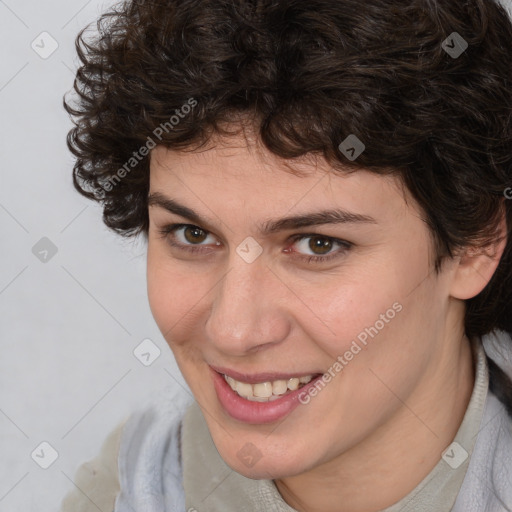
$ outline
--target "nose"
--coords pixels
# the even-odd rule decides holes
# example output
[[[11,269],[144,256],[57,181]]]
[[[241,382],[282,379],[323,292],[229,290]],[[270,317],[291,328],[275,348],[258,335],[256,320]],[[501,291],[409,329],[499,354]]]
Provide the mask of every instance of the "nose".
[[[290,321],[283,307],[285,303],[286,288],[268,268],[262,255],[253,263],[247,263],[234,251],[227,272],[212,291],[213,297],[209,316],[205,328],[207,341],[225,355],[235,356],[243,356],[277,344],[286,339],[290,329]]]

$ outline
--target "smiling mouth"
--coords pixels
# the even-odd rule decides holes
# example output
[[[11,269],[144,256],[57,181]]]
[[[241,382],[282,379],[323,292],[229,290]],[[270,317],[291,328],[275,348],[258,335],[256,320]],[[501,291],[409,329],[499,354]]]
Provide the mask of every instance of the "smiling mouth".
[[[269,402],[280,398],[306,385],[317,376],[316,374],[299,377],[295,377],[285,380],[276,380],[252,384],[245,382],[238,381],[228,375],[222,374],[225,380],[231,388],[234,391],[241,397],[247,400],[258,402]]]

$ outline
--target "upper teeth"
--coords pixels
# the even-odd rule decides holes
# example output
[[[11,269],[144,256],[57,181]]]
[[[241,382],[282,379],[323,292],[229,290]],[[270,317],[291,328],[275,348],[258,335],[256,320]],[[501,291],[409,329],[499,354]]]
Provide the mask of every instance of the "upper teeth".
[[[300,385],[309,383],[313,377],[312,375],[291,378],[287,380],[279,380],[253,384],[238,381],[229,376],[225,375],[223,376],[232,389],[244,398],[253,401],[265,402],[275,400],[280,396],[288,392],[288,390],[292,391],[298,389]]]

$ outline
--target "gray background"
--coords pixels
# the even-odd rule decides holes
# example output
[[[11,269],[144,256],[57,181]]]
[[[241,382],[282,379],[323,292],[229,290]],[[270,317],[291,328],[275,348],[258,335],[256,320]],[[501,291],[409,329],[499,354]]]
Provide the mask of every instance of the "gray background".
[[[80,196],[73,188],[71,178],[73,158],[66,146],[66,135],[72,124],[62,106],[63,95],[71,89],[78,61],[74,47],[74,39],[79,30],[108,8],[113,2],[55,0],[47,2],[9,0],[0,2],[0,153],[1,157],[0,206],[0,348],[0,512],[17,510],[45,512],[56,511],[64,495],[73,488],[74,473],[80,464],[96,455],[107,434],[135,408],[143,405],[166,387],[183,383],[171,352],[152,318],[146,295],[144,242],[123,239],[107,229],[102,222],[100,207]],[[47,469],[42,469],[30,455],[45,440],[58,452],[58,459]],[[132,351],[148,337],[162,352],[150,366],[143,365]],[[57,253],[43,262],[31,251],[42,237],[47,237],[57,248]],[[33,39],[43,51],[51,49],[50,40],[38,37],[45,30],[60,45],[52,55],[43,60],[31,47]],[[36,451],[40,462],[51,454],[44,448]]]
[[[77,64],[73,40],[80,29],[98,17],[113,2],[56,0],[46,1],[0,0],[0,153],[1,157],[0,206],[0,341],[0,512],[18,510],[45,512],[56,511],[64,495],[73,488],[74,473],[80,464],[96,455],[107,434],[132,411],[171,387],[185,386],[172,355],[151,316],[146,295],[145,270],[145,247],[142,241],[123,240],[103,226],[100,207],[87,201],[74,191],[71,180],[73,159],[66,146],[65,137],[72,124],[62,106],[62,96],[71,89]],[[149,339],[162,353],[148,367],[133,354],[144,339]],[[43,58],[30,47],[34,39],[40,52],[51,49],[52,40],[39,35],[47,31],[59,46],[48,58]],[[58,457],[48,469],[40,468],[51,452],[40,444],[45,441],[58,452]],[[43,237],[49,238],[58,253],[45,255]],[[503,1],[512,12],[512,0]]]

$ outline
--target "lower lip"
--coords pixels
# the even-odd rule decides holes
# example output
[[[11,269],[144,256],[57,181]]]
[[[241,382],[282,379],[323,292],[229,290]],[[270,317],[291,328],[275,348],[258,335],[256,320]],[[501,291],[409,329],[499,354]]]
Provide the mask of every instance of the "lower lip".
[[[300,403],[299,398],[299,394],[307,391],[321,376],[319,376],[297,390],[288,393],[281,398],[266,402],[261,402],[251,401],[243,398],[234,391],[225,380],[224,376],[213,370],[212,370],[214,386],[220,403],[224,409],[231,417],[244,423],[259,424],[270,423],[282,419],[294,410]]]

